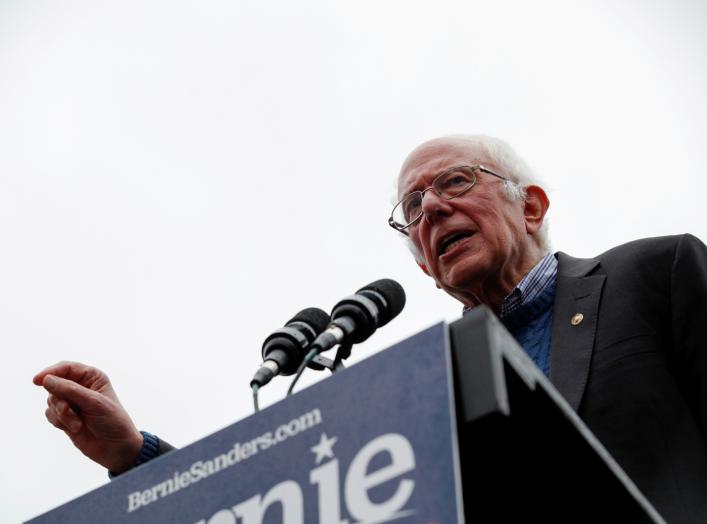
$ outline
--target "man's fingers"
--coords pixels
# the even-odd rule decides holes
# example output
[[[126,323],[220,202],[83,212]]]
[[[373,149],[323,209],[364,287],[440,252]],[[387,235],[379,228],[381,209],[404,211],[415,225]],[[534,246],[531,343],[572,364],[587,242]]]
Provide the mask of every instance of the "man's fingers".
[[[95,385],[99,387],[109,383],[107,376],[101,371],[91,366],[79,362],[63,361],[46,368],[38,373],[33,378],[33,383],[37,385],[42,385],[46,376],[51,375],[67,379],[84,385],[91,388]]]
[[[60,417],[80,419],[80,418],[74,409],[70,405],[66,400],[59,398],[54,395],[49,395],[47,399],[47,403],[49,407],[53,408]]]
[[[33,383],[41,386],[46,375],[52,375],[65,377],[68,374],[74,374],[82,364],[76,362],[66,361],[61,361],[42,370],[33,377]]]
[[[68,433],[75,433],[81,430],[83,426],[83,422],[70,407],[64,412],[59,412],[55,407],[51,406],[46,409],[45,414],[50,423],[56,427]]]
[[[62,424],[59,417],[56,413],[54,409],[49,406],[45,411],[45,415],[47,419],[52,425],[61,430],[66,431],[67,428]]]
[[[62,406],[62,412],[69,408],[69,404],[76,406],[81,410],[93,409],[101,403],[101,399],[99,394],[81,385],[69,380],[51,375],[45,375],[42,386],[57,399],[47,401],[53,403],[55,408],[60,404],[60,400],[67,402],[66,406]]]
[[[55,410],[59,415],[63,414],[69,407],[69,405],[67,401],[50,394],[47,399],[47,405],[51,408]]]
[[[61,415],[60,419],[62,423],[71,433],[76,433],[82,429],[83,422],[75,412],[69,407],[66,412]]]

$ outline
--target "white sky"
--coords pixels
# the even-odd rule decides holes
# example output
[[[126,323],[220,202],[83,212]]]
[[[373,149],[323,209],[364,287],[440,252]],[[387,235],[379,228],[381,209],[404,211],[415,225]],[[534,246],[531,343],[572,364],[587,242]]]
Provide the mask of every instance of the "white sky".
[[[104,470],[84,458],[44,417],[45,394],[30,383],[33,373],[61,359],[86,361],[107,371],[136,424],[181,447],[251,413],[249,385],[264,337],[305,306],[332,307],[338,299],[381,277],[393,277],[406,287],[409,302],[402,315],[354,351],[354,362],[439,320],[456,318],[461,309],[417,269],[403,243],[386,224],[396,172],[406,153],[421,141],[441,134],[482,132],[506,139],[541,173],[550,191],[552,246],[577,256],[591,256],[629,239],[690,231],[707,240],[705,165],[707,161],[707,5],[699,1],[492,2],[336,1],[40,1],[0,0],[0,322],[2,430],[0,521],[25,520],[107,482]],[[282,378],[262,392],[265,405],[281,399],[289,381]]]

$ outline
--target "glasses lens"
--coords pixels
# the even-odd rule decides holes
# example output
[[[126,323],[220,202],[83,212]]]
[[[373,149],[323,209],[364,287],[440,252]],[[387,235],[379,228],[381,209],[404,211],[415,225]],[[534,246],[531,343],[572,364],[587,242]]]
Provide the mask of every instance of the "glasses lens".
[[[421,205],[421,196],[419,192],[414,192],[406,197],[397,204],[393,210],[392,217],[396,224],[401,227],[405,227],[416,220],[422,214]]]
[[[474,185],[476,181],[476,176],[473,168],[461,166],[449,171],[439,176],[434,182],[435,189],[445,198],[450,199],[455,197],[466,191]]]

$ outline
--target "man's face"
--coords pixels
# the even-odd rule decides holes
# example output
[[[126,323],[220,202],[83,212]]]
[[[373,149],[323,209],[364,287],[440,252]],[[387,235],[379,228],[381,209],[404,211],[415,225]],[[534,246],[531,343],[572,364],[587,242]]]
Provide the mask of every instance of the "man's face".
[[[483,172],[478,172],[476,185],[462,195],[451,200],[444,200],[432,191],[425,192],[422,204],[424,214],[418,222],[408,228],[409,235],[422,259],[418,261],[425,272],[434,278],[438,286],[468,305],[486,302],[483,297],[492,289],[505,288],[510,292],[526,270],[526,257],[527,236],[524,217],[524,202],[509,200],[505,193],[502,180]],[[503,176],[508,176],[489,160],[478,147],[461,139],[439,139],[425,144],[413,152],[403,166],[399,179],[399,197],[404,196],[415,190],[425,190],[442,171],[454,166],[481,164]]]

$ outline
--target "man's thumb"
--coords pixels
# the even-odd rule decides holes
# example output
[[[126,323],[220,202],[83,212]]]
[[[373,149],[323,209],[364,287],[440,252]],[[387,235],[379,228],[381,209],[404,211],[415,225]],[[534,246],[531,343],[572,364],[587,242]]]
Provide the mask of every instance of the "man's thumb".
[[[66,400],[71,404],[82,410],[88,409],[96,404],[96,397],[97,393],[76,383],[76,382],[52,375],[45,375],[42,385],[47,391],[55,396]]]

